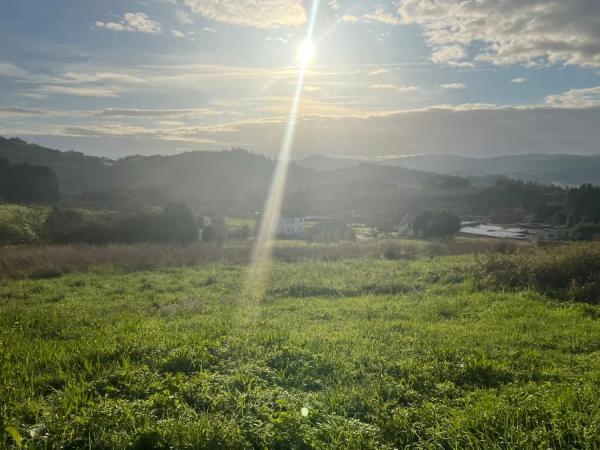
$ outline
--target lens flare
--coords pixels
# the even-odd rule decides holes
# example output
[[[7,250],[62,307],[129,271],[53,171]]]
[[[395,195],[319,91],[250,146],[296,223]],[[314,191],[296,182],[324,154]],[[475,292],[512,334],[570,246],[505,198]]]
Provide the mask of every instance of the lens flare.
[[[298,53],[300,62],[294,97],[291,107],[279,154],[277,164],[266,203],[264,209],[262,218],[252,255],[252,260],[246,283],[246,292],[252,299],[260,299],[264,294],[271,269],[273,241],[281,212],[293,143],[306,70],[311,60],[315,55],[315,48],[312,40],[319,3],[319,0],[313,0],[310,19],[305,40]]]

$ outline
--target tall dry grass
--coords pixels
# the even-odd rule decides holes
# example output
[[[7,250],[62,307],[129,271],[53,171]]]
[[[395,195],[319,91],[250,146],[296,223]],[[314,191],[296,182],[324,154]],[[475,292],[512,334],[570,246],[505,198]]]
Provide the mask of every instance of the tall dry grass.
[[[184,246],[173,244],[116,244],[103,246],[85,245],[16,246],[8,247],[0,247],[0,278],[46,278],[57,277],[67,273],[85,271],[97,267],[113,267],[128,271],[142,270],[160,267],[192,266],[222,261],[237,264],[248,264],[251,254],[251,241],[234,245],[221,246],[199,243]],[[473,253],[513,253],[517,247],[513,244],[490,240],[455,240],[433,243],[424,241],[412,240],[389,239],[331,244],[313,244],[281,242],[275,245],[273,252],[274,259],[283,262],[291,262],[307,259],[316,259],[328,261],[363,258],[405,260],[423,256],[429,257]]]

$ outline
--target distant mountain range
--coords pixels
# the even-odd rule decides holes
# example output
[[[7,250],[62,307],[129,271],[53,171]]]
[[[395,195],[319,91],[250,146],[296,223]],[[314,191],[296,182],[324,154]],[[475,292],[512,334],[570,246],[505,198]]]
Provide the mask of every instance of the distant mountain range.
[[[527,154],[519,155],[484,158],[467,157],[455,155],[423,155],[402,157],[371,162],[381,165],[402,167],[408,169],[463,176],[475,180],[501,176],[546,184],[558,184],[568,186],[589,183],[600,185],[600,155],[591,155],[587,156],[571,155]],[[322,170],[331,170],[344,169],[364,164],[364,160],[344,158],[335,158],[319,155],[302,159],[295,162],[300,167]]]

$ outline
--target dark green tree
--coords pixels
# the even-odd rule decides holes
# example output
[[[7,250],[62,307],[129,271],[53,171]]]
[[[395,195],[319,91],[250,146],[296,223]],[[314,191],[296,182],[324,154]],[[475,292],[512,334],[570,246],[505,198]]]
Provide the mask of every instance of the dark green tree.
[[[460,218],[452,213],[446,211],[426,210],[418,214],[413,221],[412,228],[416,235],[425,238],[439,238],[450,237],[456,234],[460,231]]]

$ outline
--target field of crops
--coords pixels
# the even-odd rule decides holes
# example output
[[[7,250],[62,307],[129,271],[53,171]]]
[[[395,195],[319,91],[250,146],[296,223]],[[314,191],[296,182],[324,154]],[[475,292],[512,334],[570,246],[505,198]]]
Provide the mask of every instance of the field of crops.
[[[600,306],[557,300],[532,290],[492,291],[478,285],[464,270],[476,256],[416,256],[410,259],[387,260],[369,256],[328,261],[312,258],[276,262],[264,300],[245,296],[246,266],[235,262],[211,262],[200,266],[131,270],[104,266],[45,279],[7,278],[0,281],[0,445],[10,448],[267,449],[517,448],[600,448]]]

